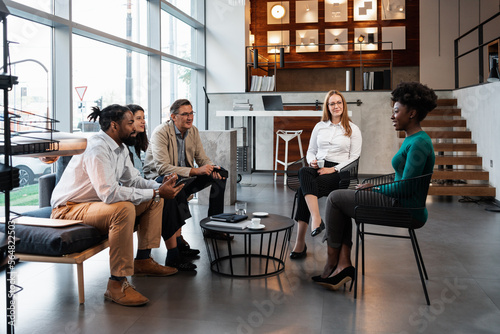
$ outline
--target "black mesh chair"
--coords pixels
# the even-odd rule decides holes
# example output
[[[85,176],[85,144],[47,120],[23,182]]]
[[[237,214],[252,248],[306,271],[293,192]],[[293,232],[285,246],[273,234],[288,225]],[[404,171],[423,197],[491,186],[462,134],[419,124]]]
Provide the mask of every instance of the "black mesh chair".
[[[298,191],[300,187],[300,183],[298,175],[299,170],[303,167],[306,166],[305,158],[302,158],[298,160],[289,165],[286,170],[287,176],[287,187],[293,191],[295,191],[291,217],[293,220],[293,217],[297,200],[298,195]]]
[[[339,174],[340,176],[339,189],[354,189],[357,184],[359,184],[358,173],[359,162],[359,158],[345,166]]]
[[[374,186],[356,191],[356,196],[355,219],[357,227],[355,265],[356,270],[354,284],[354,299],[357,295],[358,268],[359,247],[361,243],[362,272],[363,276],[365,272],[364,259],[364,249],[365,235],[375,235],[380,236],[411,239],[411,241],[419,273],[427,304],[430,305],[429,299],[424,279],[428,281],[428,277],[418,243],[415,230],[422,227],[422,224],[413,219],[413,213],[419,212],[425,208],[426,199],[432,174],[432,173],[417,177],[398,181],[394,181],[395,174],[390,174],[364,180],[363,183],[370,183]],[[408,230],[408,236],[402,235],[378,233],[365,231],[365,225],[372,225],[385,226],[397,228],[403,228]],[[382,200],[380,196],[373,196],[372,190],[381,189],[392,198],[392,202]]]
[[[286,170],[288,177],[287,185],[289,189],[293,190],[295,192],[294,199],[291,216],[292,220],[295,212],[295,208],[298,195],[298,191],[300,187],[300,183],[298,175],[299,170],[304,166],[306,166],[305,157],[292,163]],[[340,178],[339,185],[339,189],[353,188],[359,183],[358,176],[358,172],[359,158],[345,166],[339,174]]]

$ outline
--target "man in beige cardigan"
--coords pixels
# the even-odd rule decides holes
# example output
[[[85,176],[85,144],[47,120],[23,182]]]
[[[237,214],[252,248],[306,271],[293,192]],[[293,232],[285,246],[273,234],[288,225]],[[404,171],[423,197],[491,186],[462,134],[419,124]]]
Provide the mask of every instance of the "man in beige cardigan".
[[[163,177],[171,173],[176,173],[180,178],[196,176],[196,180],[185,186],[174,199],[164,201],[164,211],[162,227],[162,234],[168,250],[166,263],[180,270],[193,270],[197,267],[187,259],[197,256],[200,251],[190,248],[181,235],[181,227],[191,215],[189,210],[187,198],[191,195],[211,185],[208,213],[209,216],[222,213],[224,209],[224,195],[226,179],[220,175],[220,167],[214,165],[205,153],[198,130],[193,124],[194,114],[190,101],[186,99],[175,100],[171,106],[170,111],[171,119],[155,128],[153,132],[149,146],[147,150],[144,165],[144,173],[146,178],[162,182]]]

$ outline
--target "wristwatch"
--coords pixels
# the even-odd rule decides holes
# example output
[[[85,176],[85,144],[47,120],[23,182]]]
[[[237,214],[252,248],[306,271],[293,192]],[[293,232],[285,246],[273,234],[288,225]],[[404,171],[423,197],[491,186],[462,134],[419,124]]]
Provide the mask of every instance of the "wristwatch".
[[[157,204],[160,200],[160,194],[159,189],[154,189],[154,200]]]

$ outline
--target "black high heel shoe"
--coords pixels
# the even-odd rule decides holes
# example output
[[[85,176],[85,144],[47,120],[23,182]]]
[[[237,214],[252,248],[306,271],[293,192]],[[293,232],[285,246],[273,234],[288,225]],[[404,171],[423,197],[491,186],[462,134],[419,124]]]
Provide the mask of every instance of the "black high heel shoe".
[[[311,236],[314,237],[318,235],[325,229],[325,225],[323,221],[322,220],[320,226],[316,228],[311,232]]]
[[[299,259],[303,258],[307,256],[307,245],[305,245],[304,250],[301,252],[293,252],[293,250],[290,254],[290,258],[293,259]]]
[[[338,290],[340,286],[354,279],[355,272],[355,268],[353,266],[349,266],[333,277],[321,278],[316,281],[319,284],[331,290]]]
[[[315,276],[311,277],[311,279],[315,282],[319,282],[317,281],[324,279],[320,276],[322,275],[319,275]],[[337,267],[337,265],[335,265],[331,271],[327,276],[327,277],[331,275],[335,270]]]

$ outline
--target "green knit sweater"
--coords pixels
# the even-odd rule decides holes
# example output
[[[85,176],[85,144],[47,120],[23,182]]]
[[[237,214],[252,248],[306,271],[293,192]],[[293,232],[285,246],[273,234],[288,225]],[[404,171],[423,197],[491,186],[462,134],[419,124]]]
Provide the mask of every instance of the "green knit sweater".
[[[392,160],[392,165],[395,171],[395,181],[403,180],[431,173],[433,172],[435,160],[435,155],[431,138],[424,131],[420,131],[410,136],[406,137],[401,147]],[[425,222],[428,216],[427,209],[414,212],[413,216],[417,221]],[[414,207],[418,205],[410,197],[399,203],[405,207]],[[378,191],[389,196],[394,195],[394,188],[388,187],[380,187]]]

